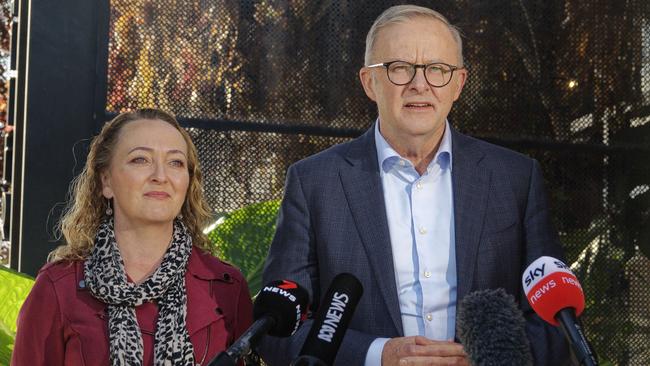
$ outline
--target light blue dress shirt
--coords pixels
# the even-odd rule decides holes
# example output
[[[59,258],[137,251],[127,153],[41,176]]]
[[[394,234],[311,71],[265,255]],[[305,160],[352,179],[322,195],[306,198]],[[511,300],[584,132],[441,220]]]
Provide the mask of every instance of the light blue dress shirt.
[[[451,133],[448,121],[437,152],[422,176],[409,160],[400,156],[388,143],[380,133],[380,121],[376,122],[375,129],[375,140],[388,222],[403,330],[405,336],[421,335],[434,340],[453,340],[455,333],[456,299],[457,284],[453,206]],[[378,338],[371,344],[366,357],[365,366],[381,365],[381,353],[388,338]]]

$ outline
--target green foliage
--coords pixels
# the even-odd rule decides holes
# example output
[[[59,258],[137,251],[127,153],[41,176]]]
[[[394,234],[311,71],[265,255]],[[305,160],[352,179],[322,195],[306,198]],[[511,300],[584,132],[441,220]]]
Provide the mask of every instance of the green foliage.
[[[279,199],[246,206],[226,215],[218,221],[218,225],[207,234],[213,246],[212,253],[240,268],[246,278],[252,295],[257,293],[261,287],[261,278],[263,267],[275,229],[276,219],[280,204]]]
[[[34,282],[33,278],[0,265],[0,365],[9,365],[15,337],[17,315]]]
[[[4,323],[0,322],[0,365],[9,365],[10,363],[12,351],[15,337],[15,333],[8,329]]]
[[[19,310],[32,287],[34,282],[33,278],[27,275],[14,271],[3,266],[0,266],[0,321],[12,332],[16,332],[16,321]]]

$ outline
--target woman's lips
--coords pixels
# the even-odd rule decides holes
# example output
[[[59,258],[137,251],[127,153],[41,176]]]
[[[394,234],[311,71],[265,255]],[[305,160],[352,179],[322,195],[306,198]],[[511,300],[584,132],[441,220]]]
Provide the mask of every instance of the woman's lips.
[[[145,193],[145,196],[148,197],[158,199],[165,199],[170,197],[170,195],[168,193],[159,191],[153,191]]]

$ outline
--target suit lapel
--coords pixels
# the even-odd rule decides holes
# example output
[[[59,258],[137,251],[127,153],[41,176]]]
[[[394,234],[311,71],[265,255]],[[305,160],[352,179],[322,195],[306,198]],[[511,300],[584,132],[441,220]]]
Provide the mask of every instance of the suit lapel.
[[[374,139],[374,127],[368,130],[361,138],[352,142],[346,156],[348,164],[341,167],[340,174],[341,182],[354,220],[371,265],[371,270],[378,284],[398,334],[403,336],[403,330],[394,273],[393,259]],[[484,156],[474,140],[460,134],[452,129],[452,150],[453,162],[452,175],[454,194],[454,211],[457,271],[457,299],[462,299],[472,287],[477,251],[486,211],[490,177],[490,171],[478,164]]]
[[[366,251],[367,256],[371,265],[371,270],[382,294],[398,334],[403,336],[403,331],[395,278],[392,252],[381,183],[374,140],[374,124],[362,137],[352,142],[346,156],[349,165],[343,165],[340,170],[340,177],[345,195],[358,231]]]
[[[459,302],[472,288],[478,246],[483,226],[487,204],[488,192],[490,180],[490,171],[478,164],[483,157],[483,153],[479,148],[476,141],[461,134],[452,129],[452,157],[453,161],[452,174],[454,197],[454,217],[456,249],[457,279],[457,298]]]

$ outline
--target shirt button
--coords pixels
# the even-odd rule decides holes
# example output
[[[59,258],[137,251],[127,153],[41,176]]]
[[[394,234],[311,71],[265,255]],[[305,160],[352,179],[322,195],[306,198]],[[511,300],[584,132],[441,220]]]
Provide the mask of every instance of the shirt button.
[[[422,186],[421,182],[417,182],[416,185],[416,189],[420,190],[422,187]]]
[[[426,228],[421,226],[418,230],[420,234],[424,234],[423,235],[427,233],[427,232]]]
[[[404,160],[399,160],[400,167],[401,166],[405,166],[405,164],[406,164]]]
[[[430,271],[426,271],[425,270],[424,275],[426,278],[430,278],[432,274]]]
[[[432,314],[428,313],[427,315],[426,313],[426,317],[427,321],[432,321]]]

